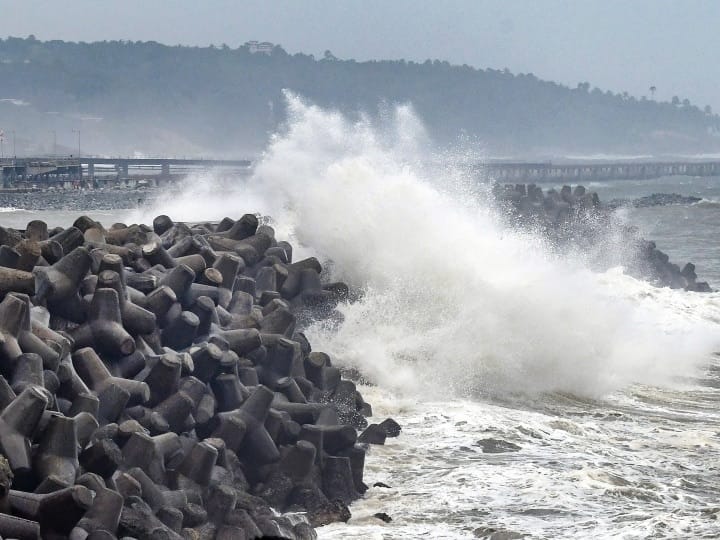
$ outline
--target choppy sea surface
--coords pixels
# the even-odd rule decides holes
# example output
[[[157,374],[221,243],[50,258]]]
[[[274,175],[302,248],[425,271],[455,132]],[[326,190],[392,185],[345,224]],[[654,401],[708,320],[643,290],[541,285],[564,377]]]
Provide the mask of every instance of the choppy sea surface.
[[[720,359],[705,353],[693,369],[682,351],[674,351],[672,359],[657,355],[658,364],[668,361],[689,366],[687,370],[658,385],[632,382],[591,398],[581,393],[550,392],[537,395],[487,395],[474,399],[402,400],[379,385],[365,390],[379,420],[390,415],[403,424],[403,436],[371,449],[367,462],[366,483],[384,482],[392,488],[372,487],[365,498],[352,506],[353,517],[347,525],[335,524],[321,529],[320,538],[492,538],[491,534],[516,533],[503,538],[719,538],[720,528]],[[720,289],[720,178],[671,177],[640,181],[620,181],[585,184],[605,201],[617,198],[632,199],[656,193],[675,193],[703,198],[700,203],[621,210],[627,222],[640,226],[644,237],[651,239],[677,263],[695,262],[699,276]],[[655,288],[622,275],[616,268],[600,278],[622,297],[655,304],[662,316],[675,321],[706,320],[709,333],[720,336],[720,292],[704,295]],[[518,452],[484,453],[477,441],[489,438],[502,439],[521,447]],[[568,334],[584,320],[549,320],[543,324],[566,326]],[[384,511],[394,519],[385,525],[373,515]],[[570,374],[559,370],[553,375],[560,379]],[[578,361],[577,370],[594,368]]]
[[[554,392],[537,395],[512,395],[440,400],[400,399],[380,385],[364,389],[379,419],[390,415],[403,425],[403,436],[371,449],[367,462],[366,483],[384,482],[392,488],[372,487],[365,498],[352,506],[353,517],[348,524],[334,524],[321,529],[320,538],[492,538],[491,534],[516,533],[503,538],[719,538],[720,528],[720,360],[712,354],[701,355],[702,361],[658,385],[631,382],[613,391],[589,398],[581,393]],[[675,193],[704,199],[697,204],[621,209],[627,222],[636,225],[677,263],[695,262],[699,276],[720,289],[720,178],[671,177],[651,180],[590,183],[585,186],[598,192],[602,200],[638,198],[655,193]],[[704,295],[655,288],[623,275],[615,268],[599,279],[625,298],[654,304],[664,316],[675,321],[706,320],[710,334],[720,335],[720,292]],[[489,438],[502,439],[521,447],[518,452],[484,453],[477,441]],[[672,359],[658,353],[657,362],[686,363],[684,351],[674,351]],[[566,325],[568,333],[584,320],[549,320],[546,325]],[[394,519],[385,525],[373,515],[384,511]],[[594,368],[578,361],[577,370]],[[561,379],[569,374],[560,370],[553,375]]]
[[[720,177],[666,177],[652,180],[624,181],[589,183],[589,187],[599,193],[601,200],[624,199],[634,199],[656,193],[673,193],[701,198],[700,202],[687,205],[674,205],[632,209],[627,212],[628,221],[640,226],[646,238],[655,240],[657,245],[668,253],[672,260],[695,263],[704,279],[708,280],[715,288],[720,289],[720,245],[717,234],[720,229]]]
[[[233,190],[218,190],[211,179],[195,179],[187,189],[152,206],[86,213],[106,224],[121,220],[149,222],[159,212],[187,222],[214,219],[255,211],[274,216],[277,235],[297,244],[296,258],[311,253],[328,261],[329,278],[345,280],[364,293],[355,304],[341,306],[342,322],[314,325],[306,330],[314,349],[328,351],[338,365],[357,368],[364,376],[363,395],[373,406],[376,421],[391,416],[403,426],[402,435],[368,451],[365,476],[370,491],[351,506],[352,520],[318,529],[320,538],[668,538],[719,538],[720,530],[720,359],[712,353],[720,350],[720,293],[700,294],[656,288],[625,275],[620,267],[596,274],[577,261],[549,255],[541,238],[504,229],[489,210],[475,200],[460,174],[422,171],[414,157],[421,154],[422,128],[409,110],[399,107],[387,127],[370,126],[288,98],[294,121],[271,143],[249,184]],[[672,178],[587,184],[605,200],[669,192],[703,197],[698,204],[622,210],[625,221],[635,224],[677,263],[695,262],[699,278],[720,289],[720,178]],[[22,228],[31,219],[44,219],[52,225],[70,225],[78,212],[0,209],[0,224]],[[516,445],[511,452],[485,453],[479,441],[492,438]],[[373,516],[381,511],[393,518],[388,524]]]

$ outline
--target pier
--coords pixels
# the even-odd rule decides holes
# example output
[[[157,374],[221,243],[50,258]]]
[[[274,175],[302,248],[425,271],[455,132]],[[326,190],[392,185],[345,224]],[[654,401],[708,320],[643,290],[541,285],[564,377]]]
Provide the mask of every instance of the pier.
[[[1,187],[8,188],[21,186],[26,187],[30,184],[36,185],[40,184],[47,185],[71,183],[80,180],[82,176],[82,166],[79,160],[70,158],[39,158],[7,158],[0,160],[0,173]]]
[[[211,171],[220,176],[234,177],[249,175],[252,169],[252,160],[241,159],[129,158],[89,157],[37,157],[7,158],[0,160],[0,179],[2,188],[78,187],[83,186],[100,187],[110,185],[159,185],[184,178],[189,174]],[[536,183],[549,182],[578,183],[602,180],[632,180],[657,178],[665,176],[720,176],[720,161],[701,161],[663,162],[637,161],[572,163],[492,161],[476,165],[475,169],[479,178],[504,183]]]
[[[598,162],[585,163],[559,163],[545,162],[537,163],[515,162],[491,162],[478,165],[477,172],[483,177],[503,183],[531,183],[554,182],[580,183],[589,181],[612,180],[637,180],[658,178],[668,176],[720,176],[720,161],[651,162],[647,161]]]
[[[24,187],[65,187],[119,185],[135,185],[142,182],[155,187],[161,183],[180,179],[191,173],[197,173],[211,170],[223,175],[245,175],[249,173],[252,162],[244,159],[234,160],[192,158],[123,158],[101,157],[44,157],[7,158],[0,160],[0,180],[3,188]]]

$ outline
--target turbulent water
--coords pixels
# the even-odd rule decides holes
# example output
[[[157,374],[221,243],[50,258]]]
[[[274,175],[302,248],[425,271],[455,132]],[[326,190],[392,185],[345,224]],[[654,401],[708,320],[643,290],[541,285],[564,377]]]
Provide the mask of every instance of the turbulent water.
[[[343,322],[306,329],[314,349],[328,351],[339,365],[358,368],[368,383],[362,390],[379,420],[390,415],[403,424],[402,436],[370,450],[366,463],[365,483],[383,482],[391,488],[372,487],[353,507],[351,522],[320,528],[320,538],[469,538],[504,530],[535,538],[716,538],[719,534],[720,362],[711,354],[720,348],[720,296],[658,289],[624,275],[620,267],[594,274],[578,259],[551,254],[540,237],[506,230],[482,201],[483,190],[452,165],[468,156],[431,156],[420,124],[408,108],[397,108],[380,126],[309,106],[290,95],[291,123],[273,140],[247,185],[220,188],[210,179],[198,179],[182,194],[127,214],[126,220],[149,222],[158,211],[183,220],[212,220],[256,210],[273,217],[277,234],[302,245],[294,257],[315,254],[328,262],[329,278],[344,280],[362,293],[358,302],[340,307]],[[669,180],[591,185],[605,199],[664,191],[692,195],[702,190],[707,202],[692,206],[629,210],[625,219],[638,223],[674,261],[694,260],[699,276],[720,287],[720,258],[715,247],[720,221],[713,201],[720,193],[715,180]],[[486,454],[476,442],[491,437],[518,445],[517,452]],[[385,511],[393,520],[387,524],[372,516]],[[8,211],[8,219],[28,219]]]

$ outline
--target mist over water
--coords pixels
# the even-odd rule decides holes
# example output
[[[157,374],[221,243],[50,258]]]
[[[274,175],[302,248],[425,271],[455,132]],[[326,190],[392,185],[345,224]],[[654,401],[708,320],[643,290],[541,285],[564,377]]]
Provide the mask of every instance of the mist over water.
[[[560,391],[594,398],[632,383],[670,384],[676,376],[690,376],[718,345],[717,332],[701,317],[692,317],[677,305],[679,294],[661,291],[625,276],[617,269],[600,275],[587,269],[579,258],[552,255],[538,236],[504,229],[459,169],[422,166],[426,140],[422,126],[409,107],[398,107],[388,114],[384,125],[374,126],[367,119],[351,120],[338,113],[304,103],[299,97],[287,95],[291,119],[283,132],[274,136],[249,182],[233,192],[218,188],[209,177],[142,216],[132,216],[146,221],[158,211],[183,220],[211,220],[255,210],[273,218],[278,235],[307,246],[295,258],[312,253],[327,262],[331,279],[343,280],[363,292],[359,301],[339,307],[345,322],[331,326],[319,323],[306,330],[314,348],[330,353],[338,363],[358,368],[369,381],[396,392],[428,398],[470,397],[480,394],[532,393]]]

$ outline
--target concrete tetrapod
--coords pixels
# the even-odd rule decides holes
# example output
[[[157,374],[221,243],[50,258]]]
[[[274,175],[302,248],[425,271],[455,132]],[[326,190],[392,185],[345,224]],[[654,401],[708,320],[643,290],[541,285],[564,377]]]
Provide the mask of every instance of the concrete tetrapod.
[[[151,395],[149,386],[145,382],[131,379],[126,379],[112,376],[105,365],[92,347],[86,347],[76,351],[72,356],[72,363],[77,373],[93,392],[99,395],[103,393],[109,386],[114,385],[127,392],[133,402],[142,404],[147,403]]]
[[[362,481],[365,447],[356,444],[358,432],[346,422],[356,423],[371,410],[325,354],[312,352],[308,340],[294,329],[334,307],[338,295],[328,298],[316,258],[292,263],[292,246],[276,239],[274,230],[249,213],[238,221],[226,220],[222,226],[206,223],[191,226],[161,216],[154,227],[116,224],[108,229],[85,215],[68,228],[48,230],[43,222],[33,222],[22,232],[0,230],[0,262],[32,270],[33,291],[16,284],[1,297],[0,309],[0,452],[7,455],[13,495],[0,498],[0,535],[25,538],[253,538],[266,533],[295,539],[315,536],[311,528],[272,511],[304,510],[313,525],[349,517],[346,505],[366,489]],[[341,284],[332,284],[333,290],[348,290]]]
[[[274,396],[273,392],[267,387],[261,385],[256,387],[241,407],[234,411],[227,413],[219,413],[218,417],[233,420],[246,428],[237,452],[253,463],[260,465],[277,461],[280,456],[275,443],[265,427],[264,423],[270,409],[270,405]],[[231,441],[226,440],[231,449]],[[217,434],[218,437],[223,438],[221,434]]]
[[[32,473],[31,452],[31,437],[40,420],[49,400],[44,389],[37,386],[32,386],[27,388],[8,405],[0,415],[0,449],[6,458],[15,477],[15,484],[27,484]]]
[[[93,347],[102,352],[118,357],[131,354],[135,349],[135,341],[123,326],[118,295],[114,289],[106,288],[97,288],[94,294],[88,312],[87,322],[76,329],[73,333],[76,348],[87,347]]]

